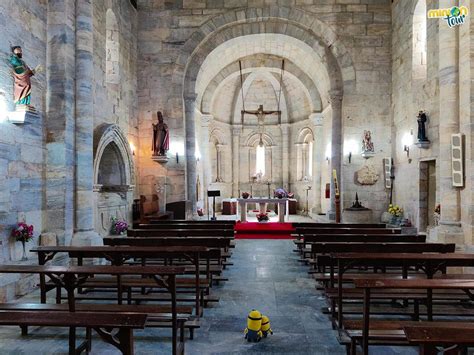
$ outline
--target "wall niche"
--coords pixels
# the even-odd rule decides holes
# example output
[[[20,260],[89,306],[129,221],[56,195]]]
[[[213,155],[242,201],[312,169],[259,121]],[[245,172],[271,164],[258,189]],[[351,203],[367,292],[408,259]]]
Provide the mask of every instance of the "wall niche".
[[[97,128],[94,135],[94,189],[96,201],[95,221],[96,231],[104,237],[110,234],[112,222],[111,223],[112,216],[131,223],[131,209],[133,201],[133,193],[135,185],[133,156],[127,139],[124,134],[118,126],[114,124],[104,124]]]

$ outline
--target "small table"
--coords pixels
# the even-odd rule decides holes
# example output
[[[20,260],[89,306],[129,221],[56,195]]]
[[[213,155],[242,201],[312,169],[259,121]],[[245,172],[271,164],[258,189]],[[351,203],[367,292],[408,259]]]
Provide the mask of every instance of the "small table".
[[[246,199],[240,198],[237,199],[240,211],[241,218],[241,222],[247,222],[247,203],[258,203],[259,207],[260,213],[265,213],[267,209],[266,208],[266,204],[278,204],[278,215],[280,224],[285,222],[285,216],[284,211],[286,210],[286,215],[288,216],[289,209],[288,208],[288,198],[277,199],[275,198],[248,198]]]
[[[223,199],[222,202],[222,214],[225,215],[236,215],[237,213],[237,199],[231,198],[229,199]]]

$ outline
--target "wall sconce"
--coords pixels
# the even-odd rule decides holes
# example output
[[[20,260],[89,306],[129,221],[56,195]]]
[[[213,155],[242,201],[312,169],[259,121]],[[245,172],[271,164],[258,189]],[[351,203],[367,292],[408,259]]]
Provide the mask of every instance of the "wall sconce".
[[[136,151],[134,144],[130,142],[129,143],[130,149],[132,153],[133,156],[135,156],[135,149]]]
[[[352,156],[352,152],[349,152],[348,159],[349,165],[351,162]]]
[[[357,152],[360,148],[358,142],[353,139],[349,139],[351,140],[346,140],[344,143],[344,154],[348,156],[348,160],[349,164],[351,164],[353,152]]]
[[[179,155],[177,151],[176,154],[176,163],[179,164]]]
[[[326,156],[326,160],[329,165],[329,163],[330,159],[328,158],[330,157]]]
[[[173,142],[173,140],[170,144],[170,148],[169,151],[171,154],[175,154],[176,158],[176,163],[179,164],[179,155],[183,155],[185,154],[184,149],[185,151],[184,144],[185,143],[179,142]]]
[[[407,153],[408,163],[411,163],[412,159],[410,157],[410,145],[414,144],[413,143],[413,132],[411,131],[410,133],[406,132],[402,138],[403,151]]]

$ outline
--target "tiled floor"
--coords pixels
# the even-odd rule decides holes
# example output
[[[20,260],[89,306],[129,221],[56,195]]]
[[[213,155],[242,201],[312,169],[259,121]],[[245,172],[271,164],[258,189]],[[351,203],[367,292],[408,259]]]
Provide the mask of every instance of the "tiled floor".
[[[296,254],[292,252],[293,244],[291,240],[238,240],[232,259],[234,265],[224,273],[231,279],[218,287],[213,287],[213,294],[220,297],[220,302],[205,310],[202,326],[195,334],[195,340],[186,342],[186,354],[238,354],[247,352],[265,354],[345,354],[345,348],[339,345],[326,315],[319,311],[325,304],[324,298],[315,290],[315,282],[308,277],[305,266],[299,265]],[[0,355],[13,354],[67,354],[67,329],[51,328],[31,328],[30,336],[21,338],[19,329],[14,327],[0,327]],[[136,333],[136,354],[170,354],[169,330],[148,329]],[[254,307],[270,317],[274,335],[257,343],[247,343],[243,336],[247,314]],[[415,349],[403,348],[378,348],[372,349],[371,354],[416,354]],[[94,337],[93,346],[93,354],[117,354],[114,348]],[[35,293],[28,296],[27,300],[37,302],[39,296]]]

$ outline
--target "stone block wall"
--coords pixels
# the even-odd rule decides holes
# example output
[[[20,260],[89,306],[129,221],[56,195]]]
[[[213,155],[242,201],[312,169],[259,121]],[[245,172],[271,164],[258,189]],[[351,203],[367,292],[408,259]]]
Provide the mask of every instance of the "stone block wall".
[[[327,29],[316,34],[323,41],[334,41],[343,45],[348,53],[339,64],[344,78],[344,88],[342,108],[342,142],[353,138],[360,142],[364,129],[371,129],[376,149],[376,156],[371,160],[381,174],[382,157],[390,156],[391,138],[386,129],[391,124],[391,13],[390,1],[386,0],[291,0],[283,2],[274,0],[210,1],[198,0],[181,1],[139,1],[138,27],[139,49],[139,82],[143,84],[138,90],[139,104],[140,137],[144,137],[146,146],[151,129],[151,112],[161,109],[165,112],[165,118],[172,129],[171,140],[181,144],[185,142],[184,108],[183,95],[184,89],[181,68],[190,64],[179,60],[200,42],[205,39],[201,33],[212,36],[214,32],[231,19],[239,20],[244,23],[255,14],[279,13],[281,17],[300,16],[299,22],[321,21],[321,26]],[[342,173],[343,203],[346,208],[352,201],[356,191],[369,207],[374,209],[376,217],[382,213],[387,202],[387,195],[381,178],[374,186],[357,186],[354,181],[354,173],[365,162],[357,156],[350,166],[344,164]],[[144,177],[163,174],[163,168],[152,164],[148,149],[144,149],[140,157],[141,189],[146,189],[149,179]],[[185,165],[173,166],[167,164],[168,175],[173,171],[178,171],[179,179],[173,180],[172,185],[185,186]],[[278,24],[262,24],[251,27],[249,34],[279,32]],[[171,197],[176,200],[186,196],[183,188],[181,194]],[[327,99],[328,91],[320,94]],[[200,35],[192,35],[201,28]],[[287,31],[290,36],[298,35]],[[285,26],[283,19],[279,25]],[[303,9],[304,14],[296,13]],[[230,31],[227,40],[232,38]],[[308,32],[303,38],[310,37]],[[323,108],[329,103],[323,102]],[[333,33],[335,38],[328,38]]]

